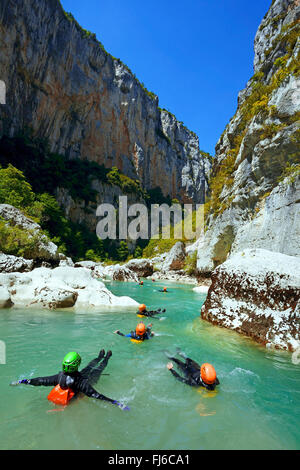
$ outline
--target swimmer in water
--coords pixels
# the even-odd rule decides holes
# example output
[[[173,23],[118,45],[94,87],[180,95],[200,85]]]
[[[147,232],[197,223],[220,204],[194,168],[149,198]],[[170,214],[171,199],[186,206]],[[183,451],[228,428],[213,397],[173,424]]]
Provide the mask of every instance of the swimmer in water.
[[[168,371],[169,369],[176,379],[182,382],[191,386],[200,386],[205,388],[208,390],[214,390],[217,385],[219,385],[219,381],[216,375],[216,372],[213,366],[210,364],[205,363],[200,366],[198,363],[187,357],[185,358],[185,362],[181,361],[174,357],[168,358],[175,363],[183,373],[184,377],[180,376],[173,368],[172,361],[167,364]]]
[[[147,311],[146,305],[145,304],[141,304],[140,306],[139,304],[139,310],[137,313],[137,315],[147,317],[157,318],[157,315],[167,312],[166,311],[164,308],[163,310],[159,309],[155,311]]]
[[[167,287],[163,287],[163,289],[158,290],[158,292],[162,292],[166,293],[170,291],[167,290]]]
[[[139,323],[136,328],[137,329],[126,335],[117,330],[113,333],[119,334],[118,335],[130,338],[135,340],[142,341],[147,340],[154,336],[154,334],[151,330],[152,326],[152,324],[150,324],[146,327],[144,323]]]
[[[91,361],[85,368],[80,371],[78,370],[81,363],[81,356],[76,352],[70,352],[64,357],[62,365],[62,371],[55,375],[51,376],[40,377],[29,379],[24,379],[10,385],[14,385],[23,384],[37,386],[55,386],[59,385],[62,390],[70,389],[76,397],[80,392],[89,397],[106,401],[119,406],[126,411],[130,409],[117,401],[109,398],[97,392],[92,386],[99,380],[100,376],[107,365],[108,361],[112,354],[109,350],[106,355],[104,350],[102,349],[97,357]]]

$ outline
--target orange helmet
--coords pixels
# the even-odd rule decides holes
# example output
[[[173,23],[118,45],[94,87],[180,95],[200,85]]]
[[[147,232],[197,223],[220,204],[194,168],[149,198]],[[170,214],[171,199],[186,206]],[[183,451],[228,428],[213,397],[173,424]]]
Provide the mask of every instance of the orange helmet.
[[[136,328],[136,334],[139,336],[143,336],[146,332],[146,328],[144,324],[145,323],[139,323]]]
[[[140,285],[143,285],[143,281],[140,281]]]
[[[145,304],[141,304],[140,306],[139,304],[139,310],[140,312],[144,312],[146,309],[146,305]]]
[[[167,291],[167,287],[164,287],[163,290],[165,293]]]
[[[214,384],[216,380],[216,372],[214,368],[211,364],[205,363],[201,365],[201,378],[205,384]]]

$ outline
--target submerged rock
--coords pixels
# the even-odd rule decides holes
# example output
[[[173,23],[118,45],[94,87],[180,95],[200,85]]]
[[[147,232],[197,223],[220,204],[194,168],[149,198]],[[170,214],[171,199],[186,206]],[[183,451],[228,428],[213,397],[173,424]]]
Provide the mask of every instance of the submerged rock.
[[[91,270],[84,268],[62,267],[58,267],[53,269],[43,268],[36,268],[28,274],[19,273],[3,274],[0,275],[0,288],[5,289],[9,294],[12,304],[16,307],[34,307],[54,309],[63,308],[68,308],[83,309],[120,306],[127,307],[133,306],[135,307],[139,304],[128,296],[116,297],[107,289],[103,283],[93,278]],[[4,289],[2,298],[4,299]]]
[[[300,323],[300,258],[290,256],[261,249],[248,249],[233,256],[214,271],[212,275],[212,284],[209,290],[207,299],[201,310],[201,317],[216,325],[232,329],[238,332],[251,337],[258,342],[269,347],[292,350],[296,349],[299,343]]]

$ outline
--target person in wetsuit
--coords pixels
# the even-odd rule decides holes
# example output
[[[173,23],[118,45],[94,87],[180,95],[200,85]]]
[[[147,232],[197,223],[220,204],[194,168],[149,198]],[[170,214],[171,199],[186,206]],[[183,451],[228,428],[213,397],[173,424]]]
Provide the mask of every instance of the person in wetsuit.
[[[215,370],[213,366],[209,364],[203,364],[201,367],[198,363],[187,357],[185,357],[185,362],[181,361],[174,357],[170,357],[171,361],[175,362],[183,373],[184,377],[180,376],[173,368],[172,362],[167,363],[167,367],[176,379],[182,382],[191,386],[200,386],[204,387],[208,390],[214,390],[219,383]]]
[[[151,330],[152,324],[150,324],[146,327],[143,323],[139,323],[137,326],[135,331],[131,331],[130,333],[126,335],[117,330],[113,333],[119,334],[121,336],[128,337],[135,340],[142,341],[150,339],[154,334]]]
[[[163,310],[159,309],[155,311],[147,311],[146,305],[145,304],[141,304],[139,307],[139,312],[138,310],[137,315],[139,315],[147,317],[157,318],[157,315],[167,312],[166,311],[164,308]]]
[[[30,379],[24,379],[16,383],[36,386],[54,386],[59,385],[64,390],[70,388],[75,394],[75,396],[81,393],[89,397],[106,401],[115,404],[124,409],[129,410],[129,408],[124,406],[117,401],[109,398],[97,392],[92,386],[99,380],[100,376],[107,365],[108,361],[112,354],[109,350],[105,356],[105,350],[101,350],[98,356],[94,359],[84,368],[80,371],[78,371],[81,362],[81,358],[79,354],[75,352],[71,352],[66,355],[63,361],[62,367],[62,371],[52,376],[39,377]]]
[[[166,287],[163,287],[163,289],[159,289],[158,292],[166,293],[169,292]]]

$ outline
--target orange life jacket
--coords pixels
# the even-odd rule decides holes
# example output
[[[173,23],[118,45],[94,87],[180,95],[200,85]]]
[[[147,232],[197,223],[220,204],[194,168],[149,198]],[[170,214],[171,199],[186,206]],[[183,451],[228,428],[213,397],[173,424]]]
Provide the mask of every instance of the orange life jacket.
[[[48,396],[48,400],[58,405],[67,405],[70,400],[72,399],[75,394],[75,393],[71,388],[63,389],[59,386],[61,385],[57,385],[56,387],[52,389]]]

